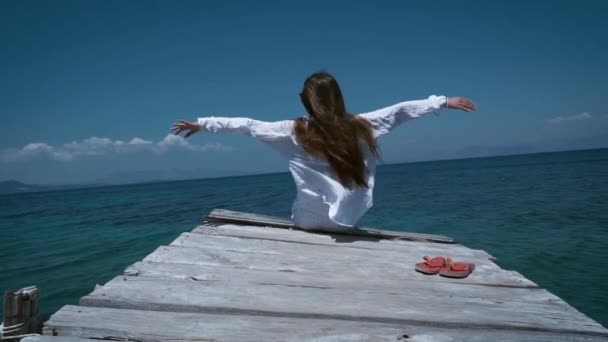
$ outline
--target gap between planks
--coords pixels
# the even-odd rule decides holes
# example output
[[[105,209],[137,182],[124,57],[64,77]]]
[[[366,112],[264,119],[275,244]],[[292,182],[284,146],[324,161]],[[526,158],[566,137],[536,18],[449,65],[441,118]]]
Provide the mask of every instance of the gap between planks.
[[[363,249],[398,250],[404,251],[406,247],[419,247],[423,246],[438,252],[457,250],[465,250],[494,261],[495,258],[483,250],[472,249],[458,244],[438,244],[430,242],[387,239],[380,239],[363,236],[336,235],[316,233],[289,229],[291,230],[269,227],[247,226],[223,223],[225,224],[209,225],[207,224],[196,227],[192,232],[201,234],[231,236],[245,238],[262,239],[305,244],[315,244],[340,247],[358,248]]]
[[[271,226],[279,228],[288,228],[304,230],[298,227],[289,219],[265,215],[221,209],[215,209],[205,217],[207,222],[224,222],[240,224],[252,226]],[[453,239],[442,235],[434,234],[418,233],[383,230],[367,228],[358,228],[335,234],[351,236],[362,236],[389,239],[401,239],[419,241],[429,241],[437,243],[456,243]],[[319,233],[324,231],[315,231]]]

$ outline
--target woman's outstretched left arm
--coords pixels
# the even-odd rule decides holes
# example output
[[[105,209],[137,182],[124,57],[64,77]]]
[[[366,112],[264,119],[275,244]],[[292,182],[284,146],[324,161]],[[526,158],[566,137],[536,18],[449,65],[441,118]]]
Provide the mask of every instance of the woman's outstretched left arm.
[[[293,131],[293,120],[286,120],[273,122],[269,122],[240,117],[231,118],[225,117],[212,117],[206,117],[198,118],[196,122],[179,121],[172,126],[171,130],[177,135],[183,132],[187,132],[184,137],[189,137],[198,132],[204,130],[213,133],[234,133],[251,136],[264,141],[275,141],[290,138]]]
[[[370,122],[374,136],[376,138],[389,132],[402,123],[409,120],[418,118],[431,113],[435,113],[444,108],[458,109],[469,112],[477,109],[476,105],[468,99],[461,97],[449,97],[432,95],[427,99],[402,102],[391,106],[367,113],[358,115]]]

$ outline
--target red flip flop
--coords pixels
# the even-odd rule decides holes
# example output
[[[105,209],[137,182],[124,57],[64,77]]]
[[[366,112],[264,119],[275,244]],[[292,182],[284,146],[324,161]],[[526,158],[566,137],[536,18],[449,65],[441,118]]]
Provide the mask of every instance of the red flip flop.
[[[438,273],[442,276],[452,278],[464,278],[471,274],[475,268],[475,263],[459,262],[455,262],[450,258],[448,257],[445,264]]]
[[[434,275],[438,273],[444,266],[446,262],[445,258],[440,256],[432,258],[428,256],[424,256],[423,258],[425,261],[416,264],[416,271],[425,274],[430,275]]]

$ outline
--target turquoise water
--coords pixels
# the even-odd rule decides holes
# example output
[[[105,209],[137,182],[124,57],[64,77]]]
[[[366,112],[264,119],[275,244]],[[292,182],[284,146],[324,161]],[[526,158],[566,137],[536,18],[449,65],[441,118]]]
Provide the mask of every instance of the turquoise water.
[[[447,234],[470,247],[484,249],[496,257],[503,268],[516,270],[604,325],[608,326],[608,216],[608,150],[597,150],[380,166],[378,170],[374,206],[363,219],[362,225],[379,228]],[[48,315],[66,304],[77,304],[79,297],[90,293],[96,283],[103,284],[123,271],[125,267],[149,254],[159,245],[169,243],[182,232],[192,230],[213,207],[284,216],[288,216],[295,189],[288,173],[240,177],[158,183],[0,196],[0,291],[36,284],[42,289],[42,311]]]

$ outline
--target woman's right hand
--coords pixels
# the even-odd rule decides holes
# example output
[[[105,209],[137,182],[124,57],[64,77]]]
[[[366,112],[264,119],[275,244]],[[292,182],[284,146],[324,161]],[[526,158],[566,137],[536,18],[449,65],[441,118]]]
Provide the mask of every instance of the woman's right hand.
[[[179,135],[182,131],[186,131],[188,132],[184,135],[185,139],[196,133],[200,131],[200,125],[182,120],[177,123],[174,124],[171,129],[174,133],[175,135]]]
[[[461,110],[469,112],[477,109],[476,105],[471,101],[465,98],[461,97],[451,97],[447,99],[447,102],[446,107],[448,108]]]

